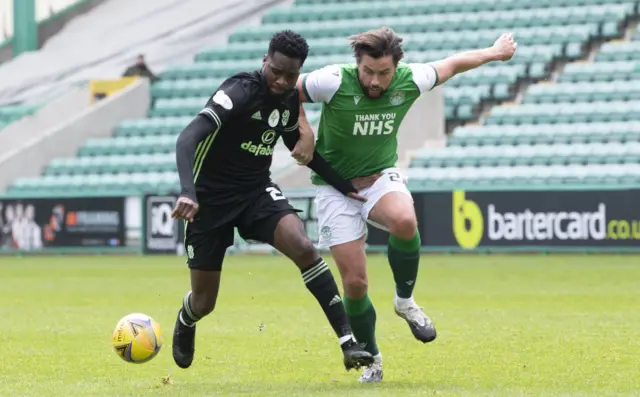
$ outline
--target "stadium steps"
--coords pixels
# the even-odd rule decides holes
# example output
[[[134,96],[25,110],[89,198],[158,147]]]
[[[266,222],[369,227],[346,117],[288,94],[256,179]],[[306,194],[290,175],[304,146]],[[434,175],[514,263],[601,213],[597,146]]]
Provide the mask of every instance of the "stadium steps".
[[[636,28],[640,22],[640,14],[637,14],[622,22],[620,28],[621,33],[613,38],[608,40],[600,37],[593,37],[583,45],[580,51],[580,55],[576,60],[566,56],[557,56],[548,64],[544,75],[539,78],[522,77],[516,81],[510,92],[510,96],[502,101],[489,98],[481,101],[478,105],[471,122],[479,122],[481,124],[495,106],[521,103],[529,87],[536,84],[552,83],[556,82],[558,77],[562,72],[567,64],[571,63],[588,62],[597,54],[604,43],[624,42],[626,38],[632,36]],[[456,127],[469,124],[469,122],[454,122],[447,122],[446,131],[449,136]],[[640,11],[637,7],[636,13]],[[636,3],[636,7],[640,6]]]
[[[629,43],[635,33],[640,22],[640,14],[638,14],[623,23],[622,33],[618,36],[612,39],[594,38],[584,45],[583,55],[580,59],[572,60],[560,58],[556,59],[550,66],[547,74],[544,78],[538,79],[522,79],[518,81],[518,89],[511,102],[518,104],[523,103],[529,88],[543,84],[557,84],[560,75],[564,72],[565,68],[568,64],[586,64],[595,61],[604,43],[613,44]],[[487,101],[489,105],[481,115],[478,121],[482,122],[486,116],[490,115],[492,110],[496,105],[509,106],[508,102],[499,103],[495,102]]]
[[[640,122],[640,42],[639,19],[637,15],[624,23],[624,28],[618,36],[606,40],[594,39],[584,46],[582,58],[572,61],[558,59],[549,71],[547,79],[522,84],[516,98],[501,103],[485,111],[476,123],[456,127],[449,139],[446,148],[434,149],[423,148],[413,152],[408,173],[413,188],[446,188],[464,186],[508,186],[512,184],[546,185],[551,184],[640,184]]]

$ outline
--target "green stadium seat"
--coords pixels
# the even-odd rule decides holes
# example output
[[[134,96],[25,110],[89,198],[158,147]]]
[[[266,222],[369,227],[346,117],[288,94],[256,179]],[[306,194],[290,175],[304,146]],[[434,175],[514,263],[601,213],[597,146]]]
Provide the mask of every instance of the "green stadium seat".
[[[624,159],[630,158],[636,161],[640,156],[640,143],[635,142],[632,146],[620,143],[598,144],[574,144],[497,146],[454,146],[441,149],[424,149],[414,152],[410,163],[410,167],[458,167],[521,166],[558,165],[616,164],[624,163]],[[629,164],[638,164],[634,162],[629,160]]]
[[[523,99],[523,103],[556,103],[581,102],[633,101],[640,100],[640,81],[615,81],[606,83],[597,82],[595,83],[587,82],[532,85],[528,90]]]
[[[640,41],[632,41],[630,42],[604,43],[599,50],[595,57],[596,62],[608,62],[627,61],[640,60]]]
[[[607,164],[587,165],[571,164],[568,165],[498,166],[494,167],[444,167],[422,168],[409,168],[406,172],[409,178],[410,186],[416,187],[435,186],[472,186],[476,185],[509,186],[527,184],[546,185],[556,183],[606,183],[614,185],[619,184],[623,181],[630,183],[637,183],[640,179],[640,164]]]
[[[126,137],[139,136],[176,135],[186,127],[193,118],[193,114],[189,116],[181,117],[158,117],[135,120],[128,120],[121,123],[115,130],[114,135],[117,137],[121,136]]]
[[[435,9],[444,11],[449,10],[453,12],[478,11],[482,10],[523,9],[551,7],[581,6],[592,5],[619,4],[621,0],[429,0],[429,4]],[[295,8],[310,5],[324,5],[328,8],[334,4],[345,4],[360,3],[364,0],[295,0]],[[410,3],[423,0],[404,0],[399,4]],[[293,8],[280,8],[277,10],[285,10]]]
[[[479,30],[447,31],[423,33],[409,33],[403,34],[405,52],[451,51],[475,48],[491,45],[498,36],[503,33],[503,29],[487,29],[483,27]],[[596,36],[600,27],[596,24],[577,25],[524,28],[514,29],[516,36],[523,50],[529,51],[532,46],[543,46],[555,44],[575,43],[580,44],[584,42],[592,36]],[[209,62],[231,60],[249,60],[260,59],[266,52],[265,42],[261,41],[231,43],[226,46],[217,47],[205,50],[196,55],[196,62]],[[333,56],[342,54],[351,57],[351,50],[346,36],[342,37],[327,37],[308,39],[310,50],[310,59],[320,56]]]
[[[97,139],[92,139],[87,141],[84,146],[79,149],[78,156],[100,156],[123,155],[129,154],[134,155],[148,154],[171,153],[175,151],[176,136],[164,135],[162,136],[134,137],[124,137]]]
[[[632,61],[621,61],[619,62],[599,62],[589,63],[583,62],[567,64],[565,68],[558,78],[558,82],[586,82],[590,81],[594,82],[599,81],[606,82],[620,80],[640,80],[640,64]]]
[[[454,13],[445,13],[429,14],[430,23],[424,24],[424,15],[417,15],[393,17],[342,19],[326,21],[325,20],[290,23],[281,23],[267,24],[238,31],[228,38],[230,43],[252,41],[267,41],[276,31],[288,28],[297,31],[305,36],[310,38],[327,37],[346,37],[354,33],[379,27],[383,25],[391,27],[401,34],[416,32],[433,32],[449,30],[460,30],[467,29],[474,30],[490,28],[495,29],[510,29],[533,26],[554,26],[574,24],[595,23],[614,21],[621,21],[635,12],[635,3],[628,4],[584,6],[560,8],[550,8],[532,9],[525,13],[514,10],[486,12]],[[347,18],[352,15],[346,14],[340,14]]]
[[[505,3],[503,7],[492,8],[490,3],[484,3],[485,7],[474,7],[468,3],[454,4],[444,3],[439,7],[431,2],[420,1],[391,2],[387,1],[353,2],[342,4],[338,7],[328,7],[324,5],[312,5],[287,8],[278,8],[265,15],[262,23],[266,25],[275,24],[327,21],[350,19],[363,19],[397,17],[421,15],[430,16],[430,14],[471,13],[486,11],[522,10],[522,7],[510,8],[511,4],[519,2]],[[558,26],[545,32],[559,40],[566,40],[566,35],[553,35],[554,30],[566,30],[564,26]],[[535,44],[536,40],[528,40],[526,33],[516,31],[520,42],[528,44]]]
[[[96,174],[126,173],[145,172],[162,172],[175,171],[175,153],[159,153],[161,154],[129,155],[92,156],[69,158],[61,158],[52,160],[49,166],[45,172],[45,175],[73,175]]]
[[[554,104],[525,104],[518,106],[502,106],[493,108],[490,115],[486,120],[486,124],[543,124],[597,122],[632,121],[640,120],[640,102],[631,102],[611,101],[609,102],[569,103],[558,106]]]
[[[464,126],[455,128],[448,140],[448,145],[453,146],[518,145],[528,144],[530,145],[553,144],[588,143],[629,143],[640,142],[640,123],[634,122],[608,122],[602,123],[543,124],[517,125],[498,125]]]
[[[150,112],[151,117],[185,117],[189,116],[194,117],[199,113],[206,104],[208,97],[196,97],[192,98],[182,98],[162,99],[158,99]]]
[[[209,78],[199,79],[183,80],[179,79],[173,80],[163,80],[152,85],[151,90],[151,94],[153,98],[170,98],[181,97],[204,96],[211,95],[214,90],[224,81],[223,79]]]
[[[28,105],[19,104],[15,105],[8,105],[0,106],[0,129],[4,128],[5,126],[10,124],[21,119],[26,116],[34,114],[38,110],[40,106],[36,105]]]
[[[99,174],[47,176],[39,178],[16,180],[9,192],[31,193],[60,192],[68,191],[70,185],[87,193],[110,192],[114,191],[133,194],[138,194],[146,192],[168,192],[176,189],[179,185],[177,173],[173,172],[151,172],[147,173],[125,173]]]

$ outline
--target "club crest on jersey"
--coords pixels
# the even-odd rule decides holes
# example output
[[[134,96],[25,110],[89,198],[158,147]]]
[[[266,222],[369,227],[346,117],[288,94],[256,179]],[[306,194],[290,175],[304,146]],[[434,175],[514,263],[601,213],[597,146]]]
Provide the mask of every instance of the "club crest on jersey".
[[[222,90],[220,90],[216,92],[212,98],[212,101],[227,110],[231,110],[233,108],[233,104],[231,100],[227,94]]]
[[[264,132],[261,139],[263,144],[267,145],[271,145],[274,142],[276,133],[275,132],[274,130],[268,130]]]
[[[278,110],[279,109],[274,109],[272,113],[270,115],[268,121],[269,126],[274,127],[276,127],[277,126],[280,119],[280,114]]]
[[[356,96],[358,95],[354,96],[354,103],[357,105],[361,99],[361,96]]]
[[[283,126],[286,126],[288,123],[290,115],[290,111],[287,109],[288,110],[284,110],[282,114],[282,122]]]
[[[404,92],[400,91],[396,91],[390,94],[390,101],[391,105],[398,105],[402,104],[405,100],[405,96]]]

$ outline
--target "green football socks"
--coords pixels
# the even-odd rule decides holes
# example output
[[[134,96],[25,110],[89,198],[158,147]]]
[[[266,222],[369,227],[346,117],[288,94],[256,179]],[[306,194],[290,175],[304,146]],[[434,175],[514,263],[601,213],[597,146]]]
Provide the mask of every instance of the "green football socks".
[[[399,298],[407,299],[411,297],[416,282],[418,271],[420,255],[420,236],[418,231],[411,240],[404,240],[391,235],[388,241],[388,258],[396,286],[396,293]]]
[[[354,335],[358,343],[365,350],[374,356],[380,353],[377,345],[375,335],[376,313],[367,293],[364,297],[358,300],[352,300],[345,296],[343,298],[345,308]]]

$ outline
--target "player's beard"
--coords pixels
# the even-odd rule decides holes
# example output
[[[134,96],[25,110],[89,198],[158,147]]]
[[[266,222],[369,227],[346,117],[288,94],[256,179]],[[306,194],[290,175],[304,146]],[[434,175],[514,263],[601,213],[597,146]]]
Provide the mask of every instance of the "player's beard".
[[[372,96],[370,93],[370,87],[368,87],[364,85],[360,82],[361,87],[363,91],[368,98],[376,99],[382,97],[385,93],[387,90],[380,86],[375,87],[380,89],[378,90],[380,91],[376,91],[377,96]]]

